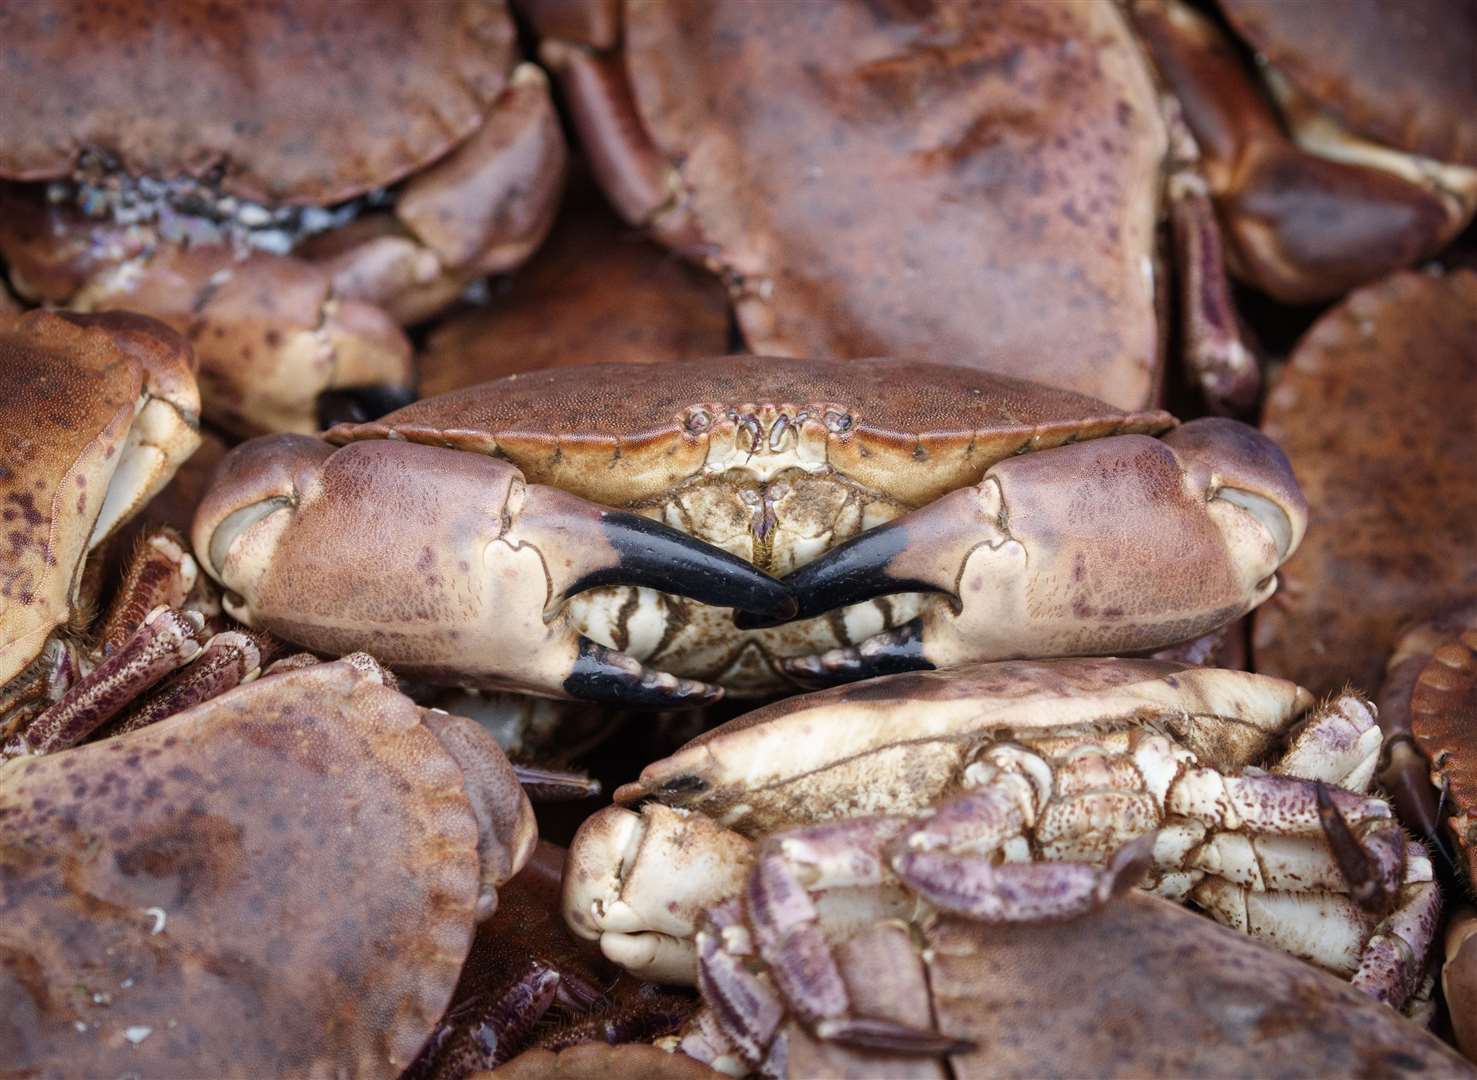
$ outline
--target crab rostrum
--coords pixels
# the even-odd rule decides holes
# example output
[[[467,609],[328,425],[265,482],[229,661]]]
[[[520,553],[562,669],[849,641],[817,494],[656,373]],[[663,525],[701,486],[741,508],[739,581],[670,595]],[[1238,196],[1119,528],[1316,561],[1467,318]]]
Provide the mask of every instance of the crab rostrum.
[[[744,1046],[729,1041],[720,1019],[732,1003],[714,997],[681,1037],[660,1043],[710,1063],[730,1076],[750,1072],[799,1080],[817,1077],[887,1077],[891,1080],[1034,1080],[1039,1077],[1266,1076],[1315,1078],[1366,1073],[1471,1079],[1474,1071],[1441,1040],[1330,975],[1154,897],[1132,892],[1090,915],[1051,925],[989,926],[947,915],[915,928],[884,918],[861,922],[824,919],[822,925],[834,942],[840,973],[859,1013],[880,1021],[933,1028],[952,1044],[937,1056],[902,1055],[885,1046],[856,1046],[818,1037],[800,1015],[784,1013],[767,1044]],[[623,1055],[641,1061],[634,1049],[616,1048],[612,1065]]]
[[[34,312],[19,316],[0,316],[0,539],[0,735],[8,736],[17,726],[51,705],[84,674],[90,661],[76,640],[96,591],[85,574],[93,551],[157,493],[199,444],[199,399],[190,347],[178,334],[150,318],[115,312],[92,316]]]
[[[338,417],[376,415],[411,398],[411,345],[398,326],[434,315],[473,278],[513,268],[535,250],[554,218],[568,154],[542,70],[519,62],[515,26],[500,0],[398,5],[346,0],[222,7],[208,0],[167,0],[147,14],[97,0],[39,0],[0,11],[0,86],[9,105],[0,121],[0,180],[0,241],[14,286],[27,298],[88,309],[121,306],[154,314],[189,332],[199,353],[207,417],[239,434],[318,430],[318,410]]]
[[[1244,410],[1256,398],[1257,366],[1240,339],[1223,266],[1219,230],[1204,183],[1194,171],[1194,143],[1167,103],[1120,4],[1016,0],[941,0],[926,5],[518,0],[543,38],[539,55],[555,74],[595,175],[624,218],[725,278],[740,328],[751,351],[801,357],[891,355],[943,359],[1087,393],[1125,409],[1141,408],[1158,400],[1169,350],[1170,292],[1177,293],[1181,350],[1213,402]],[[1173,259],[1162,239],[1173,232]]]
[[[269,675],[140,731],[58,753],[0,764],[0,1024],[8,1069],[39,1076],[110,1075],[123,1067],[143,1075],[395,1077],[414,1057],[449,1002],[477,923],[495,912],[498,887],[518,871],[537,842],[532,810],[501,750],[474,722],[419,707],[389,686],[373,660],[361,656]]]
[[[824,1038],[940,1053],[939,1036],[854,1017],[820,920],[875,920],[877,911],[917,921],[918,906],[991,923],[1048,921],[1080,916],[1149,874],[1146,886],[1164,896],[1191,901],[1219,920],[1345,976],[1381,1001],[1403,1006],[1421,984],[1442,901],[1423,847],[1407,838],[1385,801],[1367,794],[1379,753],[1380,733],[1370,706],[1348,694],[1315,711],[1311,697],[1293,683],[1257,675],[1148,660],[1086,659],[997,663],[948,672],[897,675],[773,704],[705,734],[615,793],[619,804],[653,799],[639,813],[616,805],[587,820],[572,844],[564,896],[565,918],[613,959],[655,979],[696,979],[708,1001],[725,1003],[724,1029],[740,1046],[760,1044],[775,995]],[[756,979],[748,954],[762,959],[773,986]]]
[[[1165,412],[1124,413],[1078,394],[958,367],[876,360],[804,363],[755,356],[675,364],[595,367],[530,373],[424,400],[374,423],[334,427],[324,441],[287,437],[249,442],[228,456],[195,521],[193,541],[205,568],[230,591],[226,606],[236,618],[317,651],[368,650],[393,667],[424,677],[587,693],[619,682],[605,650],[743,694],[998,657],[1124,653],[1186,641],[1237,618],[1273,593],[1276,569],[1301,541],[1307,510],[1280,450],[1251,427],[1222,419],[1176,424]]]
[[[1213,21],[1179,0],[1133,0],[1134,17],[1200,146],[1201,168],[1224,224],[1228,254],[1237,273],[1258,288],[1290,304],[1327,300],[1436,253],[1464,229],[1477,209],[1477,82],[1470,45],[1477,34],[1477,8],[1465,0],[1403,0],[1397,5],[1320,0],[1218,0],[1226,19],[1258,54],[1260,79],[1251,73],[1242,54]]]

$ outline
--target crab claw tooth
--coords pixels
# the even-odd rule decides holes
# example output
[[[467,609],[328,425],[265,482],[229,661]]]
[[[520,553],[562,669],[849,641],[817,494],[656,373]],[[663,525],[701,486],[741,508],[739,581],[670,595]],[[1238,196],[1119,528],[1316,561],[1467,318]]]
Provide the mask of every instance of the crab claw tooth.
[[[822,654],[789,659],[780,663],[784,672],[807,689],[818,689],[837,684],[906,671],[931,669],[935,666],[923,656],[921,619],[914,619],[904,625],[869,638],[859,646],[831,650]]]
[[[1349,895],[1363,910],[1378,914],[1388,913],[1394,905],[1403,878],[1405,847],[1404,832],[1388,820],[1370,831],[1361,842],[1333,800],[1325,784],[1319,782],[1315,788],[1320,822],[1335,860],[1349,887]]]
[[[581,637],[579,641],[579,655],[563,687],[572,697],[634,708],[662,708],[703,706],[715,702],[723,696],[722,688],[695,680],[681,679],[667,673],[647,668],[631,657]]]
[[[594,513],[602,539],[615,554],[615,561],[589,568],[560,591],[563,597],[607,585],[642,586],[682,595],[706,604],[757,612],[781,622],[793,616],[798,605],[789,587],[736,556],[655,521],[629,513],[604,509],[554,489],[532,489],[519,525],[528,529],[544,514],[568,519],[549,526],[569,530],[577,540],[574,519]]]
[[[416,391],[409,386],[390,384],[375,384],[326,390],[319,394],[317,400],[317,418],[320,428],[325,429],[341,423],[363,423],[374,420],[416,401]]]

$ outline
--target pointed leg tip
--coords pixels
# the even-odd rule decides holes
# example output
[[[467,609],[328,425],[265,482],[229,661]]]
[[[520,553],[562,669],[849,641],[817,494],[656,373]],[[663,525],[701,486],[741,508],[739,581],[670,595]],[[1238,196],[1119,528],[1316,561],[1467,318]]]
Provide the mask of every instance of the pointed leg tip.
[[[564,691],[574,698],[632,708],[654,709],[703,707],[720,700],[725,693],[722,687],[695,680],[679,678],[668,673],[647,668],[632,658],[586,639],[581,639],[577,658],[572,671],[563,684]]]

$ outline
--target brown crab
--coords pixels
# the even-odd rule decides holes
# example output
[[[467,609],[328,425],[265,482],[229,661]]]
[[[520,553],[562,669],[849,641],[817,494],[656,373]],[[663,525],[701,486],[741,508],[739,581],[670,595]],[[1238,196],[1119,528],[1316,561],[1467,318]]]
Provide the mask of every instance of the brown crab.
[[[75,315],[35,312],[0,318],[0,539],[0,729],[7,737],[17,725],[53,703],[81,675],[84,661],[75,636],[85,625],[96,585],[86,580],[90,554],[159,491],[198,445],[199,402],[190,347],[180,336],[154,320],[130,314]]]
[[[1201,147],[1201,169],[1215,198],[1234,269],[1256,287],[1288,303],[1328,300],[1436,253],[1469,223],[1477,206],[1477,86],[1470,50],[1477,33],[1477,7],[1468,0],[1403,0],[1398,4],[1336,0],[1218,0],[1232,27],[1257,51],[1261,80],[1254,77],[1232,43],[1212,21],[1178,0],[1134,0],[1133,12]]]
[[[412,1060],[449,1001],[477,922],[496,911],[498,889],[528,858],[536,839],[532,810],[502,752],[474,723],[420,708],[388,686],[374,661],[361,657],[273,674],[143,730],[61,753],[0,764],[0,1030],[9,1068],[46,1076],[112,1073],[123,1063],[142,1074],[394,1076]]]
[[[1477,451],[1477,272],[1458,270],[1447,272],[1402,272],[1355,292],[1319,319],[1298,345],[1266,403],[1263,429],[1283,447],[1321,522],[1283,571],[1284,589],[1255,615],[1252,643],[1255,669],[1292,679],[1317,693],[1333,692],[1347,683],[1371,689],[1378,686],[1401,624],[1426,618],[1464,597],[1477,596],[1477,560],[1472,547],[1472,522],[1477,519],[1477,487],[1470,482]]]
[[[1255,430],[1231,420],[1205,419],[1177,427],[1165,412],[1123,413],[1081,395],[967,369],[876,360],[798,364],[759,356],[662,365],[602,366],[531,373],[425,400],[373,424],[336,426],[324,441],[286,436],[248,442],[227,457],[197,516],[192,537],[203,566],[228,590],[226,609],[242,621],[321,652],[363,648],[414,677],[656,704],[709,701],[714,683],[749,694],[900,669],[953,666],[970,659],[1148,650],[1197,636],[1238,617],[1275,589],[1275,569],[1302,539],[1306,507],[1278,449]],[[704,604],[740,608],[743,633],[724,612]],[[649,673],[658,664],[700,684]]]
[[[1129,410],[1155,403],[1163,377],[1169,291],[1161,263],[1160,218],[1172,219],[1177,236],[1182,350],[1215,402],[1244,409],[1256,398],[1257,367],[1240,340],[1221,265],[1219,234],[1188,136],[1161,109],[1161,94],[1127,17],[1115,3],[1060,3],[1053,0],[943,0],[921,4],[721,4],[651,0],[587,2],[519,0],[543,38],[539,55],[554,72],[595,174],[624,218],[726,278],[744,338],[754,352],[797,357],[891,355],[966,364],[1076,390]]]
[[[725,1035],[724,1021],[741,1003],[714,996],[682,1039],[663,1041],[735,1075],[751,1070],[777,1077],[888,1077],[894,1080],[1023,1080],[1044,1076],[1140,1077],[1158,1075],[1210,1077],[1355,1075],[1472,1077],[1473,1069],[1441,1041],[1327,974],[1152,896],[1131,892],[1102,909],[1062,924],[989,927],[947,916],[914,931],[879,916],[858,926],[842,918],[827,922],[847,989],[878,1027],[901,1024],[934,1028],[949,1050],[907,1056],[886,1045],[852,1046],[826,1037],[793,1011],[780,1013],[768,1043],[754,1048],[735,1044]]]
[[[98,0],[44,0],[0,12],[0,87],[9,106],[0,122],[0,178],[11,180],[0,215],[0,247],[17,287],[31,298],[89,308],[119,305],[149,311],[189,331],[200,353],[207,414],[238,433],[315,429],[319,395],[342,390],[366,411],[406,400],[411,373],[409,344],[395,323],[423,318],[449,302],[470,279],[519,264],[538,245],[553,219],[567,154],[542,71],[518,62],[514,26],[500,0],[400,5],[334,0],[224,8],[207,0],[171,0],[144,13]]]
[[[745,956],[761,957],[780,996],[821,1034],[924,1048],[929,1036],[858,1022],[819,923],[832,918],[857,922],[872,907],[917,922],[920,907],[996,924],[1070,918],[1097,907],[1150,871],[1149,887],[1167,897],[1190,900],[1217,919],[1336,972],[1380,1000],[1401,1007],[1420,987],[1442,903],[1425,850],[1406,838],[1384,800],[1367,795],[1382,739],[1370,707],[1350,694],[1315,710],[1308,692],[1282,679],[1164,662],[1099,659],[1013,662],[888,677],[775,703],[704,734],[615,793],[618,804],[650,800],[638,813],[617,805],[589,818],[571,845],[563,908],[571,927],[629,970],[660,980],[697,980],[707,1001],[735,1003],[724,1029],[743,1046],[766,1040],[744,1024],[764,1025],[773,992],[757,984]],[[742,915],[713,908],[736,894],[744,899]],[[707,937],[695,932],[704,917],[718,919]]]

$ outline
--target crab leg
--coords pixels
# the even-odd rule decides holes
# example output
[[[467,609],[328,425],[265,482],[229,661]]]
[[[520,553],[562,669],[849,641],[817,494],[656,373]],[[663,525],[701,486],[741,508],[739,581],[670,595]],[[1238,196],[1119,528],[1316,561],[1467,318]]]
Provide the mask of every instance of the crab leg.
[[[787,587],[738,558],[652,520],[603,507],[550,487],[528,484],[515,466],[482,454],[388,440],[352,443],[340,449],[302,436],[276,436],[245,443],[225,458],[194,523],[194,541],[209,573],[228,588],[227,611],[242,621],[321,653],[367,650],[397,671],[434,681],[651,707],[704,704],[722,695],[718,688],[646,668],[633,658],[584,637],[572,622],[567,602],[574,593],[609,585],[650,586],[717,606],[759,610],[783,620],[796,608]]]
[[[0,750],[0,758],[53,752],[74,746],[129,705],[138,695],[190,660],[202,649],[198,637],[205,620],[199,614],[161,606],[150,613],[126,644],[75,685],[57,703],[38,716],[25,731],[11,738]]]
[[[1278,447],[1257,431],[1234,421],[1212,418],[1189,423],[1158,439],[1127,434],[1012,457],[993,466],[981,481],[843,544],[788,576],[803,618],[891,593],[942,592],[948,601],[931,605],[913,622],[849,648],[787,662],[787,671],[802,682],[828,683],[909,669],[956,666],[972,661],[1022,656],[1100,655],[1154,649],[1198,636],[1241,616],[1275,591],[1275,570],[1298,546],[1306,523],[1306,504]]]

